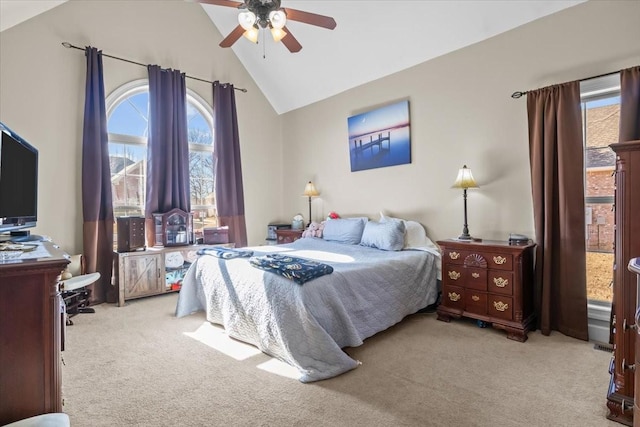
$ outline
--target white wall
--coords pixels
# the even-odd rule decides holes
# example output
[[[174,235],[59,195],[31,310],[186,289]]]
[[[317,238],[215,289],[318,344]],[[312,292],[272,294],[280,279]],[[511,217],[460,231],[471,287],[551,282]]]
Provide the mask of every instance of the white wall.
[[[281,217],[282,174],[273,172],[282,170],[281,121],[231,50],[217,47],[221,36],[199,4],[178,1],[71,1],[0,33],[0,120],[40,150],[38,227],[32,232],[50,236],[69,253],[82,252],[81,155],[85,77],[86,67],[83,51],[62,48],[61,43],[67,41],[79,47],[90,45],[100,49],[105,53],[143,63],[152,63],[181,70],[194,77],[232,83],[237,87],[248,89],[248,93],[236,93],[241,143],[248,237],[250,244],[261,244],[266,236],[266,224]],[[147,76],[145,68],[104,57],[105,90],[107,95],[121,84]],[[188,78],[186,85],[212,104],[212,86]]]
[[[588,77],[640,64],[640,2],[589,1],[479,43],[284,115],[284,161],[287,166],[284,178],[283,212],[291,216],[298,212],[308,215],[307,200],[300,196],[307,180],[312,179],[322,195],[313,204],[314,220],[322,219],[330,210],[345,215],[365,214],[374,219],[380,210],[423,223],[433,239],[456,237],[461,233],[463,222],[462,190],[451,189],[459,168],[467,163],[481,188],[469,191],[468,205],[469,227],[472,235],[486,239],[505,239],[510,232],[534,235],[528,148],[526,97],[515,101],[509,96],[515,91],[521,91]],[[412,164],[355,172],[350,172],[348,148],[347,117],[402,99],[410,100]]]
[[[312,178],[322,195],[313,203],[314,219],[321,219],[332,209],[344,215],[364,214],[374,218],[380,210],[424,223],[433,239],[458,236],[462,229],[462,192],[450,188],[461,165],[468,164],[481,188],[469,192],[469,225],[472,235],[486,239],[505,238],[509,231],[534,235],[528,159],[526,99],[512,100],[510,93],[591,76],[640,64],[639,1],[589,1],[493,38],[278,117],[232,52],[216,46],[222,38],[199,4],[180,1],[71,1],[0,33],[0,119],[40,149],[39,227],[33,232],[50,236],[70,253],[82,251],[82,223],[80,169],[85,73],[84,54],[61,47],[63,40],[79,46],[92,45],[112,55],[179,69],[194,77],[231,82],[250,91],[237,95],[249,244],[262,244],[269,221],[288,220],[299,211],[307,216],[307,200],[301,196],[305,183]],[[400,99],[410,100],[412,164],[350,173],[347,143],[347,117]],[[105,81],[107,94],[125,82],[147,76],[144,68],[105,58]],[[188,86],[211,103],[211,87],[189,79]]]

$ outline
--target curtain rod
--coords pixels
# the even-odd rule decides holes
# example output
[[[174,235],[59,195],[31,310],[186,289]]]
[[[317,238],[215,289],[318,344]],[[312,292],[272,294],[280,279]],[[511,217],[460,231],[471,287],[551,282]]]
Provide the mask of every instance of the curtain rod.
[[[106,57],[137,65],[147,67],[147,64],[145,64],[130,60],[110,55],[102,53],[103,57]],[[83,51],[86,49],[79,47],[75,46],[68,42],[62,42],[61,44],[66,48],[71,48]],[[191,79],[213,84],[214,82],[207,80],[195,77],[190,76],[185,74],[185,77]],[[234,89],[245,93],[247,92],[247,89],[234,87]]]
[[[594,79],[611,75],[615,74],[620,72],[620,70],[616,71],[615,71],[602,74],[578,80],[578,81],[582,81]],[[518,91],[514,92],[511,96],[513,99],[517,99],[530,92],[532,91],[530,90],[528,91],[523,91],[525,92]]]

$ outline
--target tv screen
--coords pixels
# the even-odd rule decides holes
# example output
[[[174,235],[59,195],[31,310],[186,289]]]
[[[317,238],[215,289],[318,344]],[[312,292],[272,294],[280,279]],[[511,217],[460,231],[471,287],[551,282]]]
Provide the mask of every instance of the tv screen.
[[[38,150],[1,123],[0,124],[0,232],[22,229],[36,226],[37,216],[38,161]]]

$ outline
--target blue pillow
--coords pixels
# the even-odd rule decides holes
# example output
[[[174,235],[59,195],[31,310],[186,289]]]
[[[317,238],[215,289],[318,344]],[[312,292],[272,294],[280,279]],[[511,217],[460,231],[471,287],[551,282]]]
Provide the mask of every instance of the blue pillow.
[[[325,223],[322,236],[324,240],[357,245],[360,243],[367,218],[365,217],[361,217],[357,218],[344,218],[327,220]]]
[[[370,221],[366,223],[362,236],[361,245],[388,251],[397,251],[402,250],[404,246],[405,232],[406,227],[402,220],[393,219],[389,219],[383,222]]]

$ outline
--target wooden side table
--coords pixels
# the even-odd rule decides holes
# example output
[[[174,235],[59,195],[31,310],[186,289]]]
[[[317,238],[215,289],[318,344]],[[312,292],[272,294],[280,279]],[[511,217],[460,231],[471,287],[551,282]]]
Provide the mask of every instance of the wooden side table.
[[[278,244],[292,243],[302,237],[303,230],[283,229],[281,230],[276,230],[277,245]]]
[[[467,317],[491,324],[494,328],[506,330],[508,338],[522,342],[526,341],[528,332],[535,329],[533,299],[533,279],[534,269],[533,262],[535,244],[511,245],[507,242],[497,241],[468,241],[446,240],[438,242],[443,252],[442,261],[443,265],[442,270],[443,281],[442,302],[437,311],[439,320],[449,322],[452,318]]]

